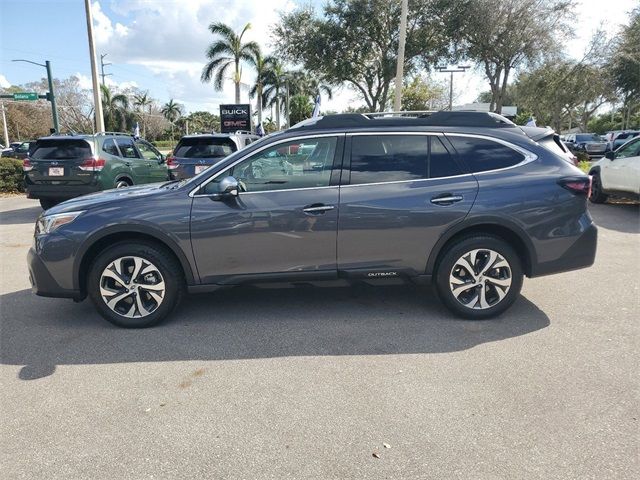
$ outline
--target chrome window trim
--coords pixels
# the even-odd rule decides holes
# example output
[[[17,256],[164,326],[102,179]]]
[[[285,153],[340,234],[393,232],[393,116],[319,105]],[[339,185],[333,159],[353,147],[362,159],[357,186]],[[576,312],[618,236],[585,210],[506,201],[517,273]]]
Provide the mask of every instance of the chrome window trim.
[[[417,179],[392,181],[369,183],[364,183],[354,184],[340,185],[340,188],[356,187],[360,187],[376,185],[398,184],[407,183],[426,182],[439,180],[443,180],[455,178],[470,177],[474,175],[471,173],[463,173],[463,174],[452,176]]]
[[[263,146],[247,155],[243,156],[223,170],[218,172],[197,186],[189,192],[189,197],[193,198],[200,197],[210,197],[218,194],[203,194],[197,195],[195,192],[204,187],[216,178],[222,173],[228,169],[233,167],[241,162],[266,149],[284,143],[311,138],[334,137],[338,138],[345,135],[345,133],[332,133],[330,134],[309,134],[286,138]],[[268,190],[261,192],[242,192],[243,196],[249,193],[264,193],[280,191],[300,190],[338,187],[336,186],[326,186],[324,187],[309,187],[293,189]]]
[[[444,137],[451,136],[476,138],[483,139],[499,143],[518,152],[524,156],[524,160],[512,166],[478,172],[470,172],[474,175],[482,175],[484,174],[498,172],[515,168],[528,164],[538,159],[538,155],[524,148],[502,139],[490,136],[478,134],[454,133],[446,133]]]
[[[369,131],[367,132],[350,132],[346,133],[346,136],[369,136],[373,135],[377,136],[398,135],[411,135],[434,136],[444,136],[443,132],[417,131],[381,131],[373,132]]]

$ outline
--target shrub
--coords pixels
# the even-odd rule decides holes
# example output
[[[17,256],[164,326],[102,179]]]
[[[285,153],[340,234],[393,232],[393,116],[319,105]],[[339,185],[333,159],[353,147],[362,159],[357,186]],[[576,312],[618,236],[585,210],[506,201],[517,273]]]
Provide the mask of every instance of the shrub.
[[[578,162],[578,168],[579,168],[584,172],[588,174],[591,167],[590,161],[582,160]]]
[[[7,193],[25,192],[22,165],[22,160],[6,157],[4,158],[0,158],[0,192]]]
[[[163,148],[161,149],[168,148],[172,148],[176,145],[177,141],[167,140],[160,140],[162,141],[158,141],[150,142],[157,148]]]
[[[577,156],[578,162],[588,162],[590,159],[588,154],[584,151],[577,151],[573,153]]]

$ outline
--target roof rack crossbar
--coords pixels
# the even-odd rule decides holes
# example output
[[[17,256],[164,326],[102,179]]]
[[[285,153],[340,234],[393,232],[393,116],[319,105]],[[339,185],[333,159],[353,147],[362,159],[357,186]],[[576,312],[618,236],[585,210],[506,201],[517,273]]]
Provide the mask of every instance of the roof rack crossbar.
[[[104,131],[100,131],[102,132],[96,132],[95,135],[118,135],[133,136],[133,134],[126,132],[105,131]]]

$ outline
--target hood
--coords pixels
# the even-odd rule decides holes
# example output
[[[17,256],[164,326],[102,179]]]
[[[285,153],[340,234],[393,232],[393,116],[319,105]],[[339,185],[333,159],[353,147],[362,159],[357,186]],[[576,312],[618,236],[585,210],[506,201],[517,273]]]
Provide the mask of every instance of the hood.
[[[65,201],[47,210],[47,214],[54,214],[82,210],[86,210],[109,203],[110,204],[123,202],[128,199],[154,196],[163,194],[169,191],[167,188],[160,188],[168,182],[148,184],[117,189],[113,189],[91,194],[85,195]]]

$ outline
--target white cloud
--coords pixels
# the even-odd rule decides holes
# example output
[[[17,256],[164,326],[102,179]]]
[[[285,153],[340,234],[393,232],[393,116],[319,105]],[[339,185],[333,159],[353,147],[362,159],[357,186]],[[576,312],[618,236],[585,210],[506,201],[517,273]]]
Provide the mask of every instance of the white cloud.
[[[135,81],[131,81],[117,82],[110,78],[111,77],[106,77],[105,80],[106,85],[118,91],[126,90],[130,88],[139,88],[139,84]],[[78,78],[80,88],[85,89],[91,90],[93,87],[92,80],[90,76],[78,72],[74,75]]]
[[[0,74],[0,87],[3,88],[7,88],[11,86],[11,84],[6,78],[4,75]]]

